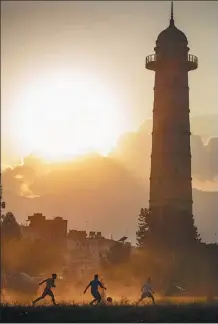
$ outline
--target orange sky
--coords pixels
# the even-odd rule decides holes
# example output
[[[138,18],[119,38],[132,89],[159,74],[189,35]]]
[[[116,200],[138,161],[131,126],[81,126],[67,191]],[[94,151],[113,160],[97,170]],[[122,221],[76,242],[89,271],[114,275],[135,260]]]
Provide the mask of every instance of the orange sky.
[[[108,127],[113,128],[113,121],[117,121],[117,131],[109,137],[112,147],[116,138],[125,131],[137,129],[144,120],[152,115],[154,73],[145,70],[144,65],[145,56],[153,53],[156,39],[159,32],[168,26],[170,2],[166,1],[59,1],[1,1],[2,12],[1,31],[1,76],[2,86],[1,90],[2,128],[2,162],[7,164],[28,153],[25,140],[28,135],[27,131],[23,133],[18,144],[18,133],[22,133],[23,125],[20,120],[22,105],[22,96],[28,96],[27,89],[33,95],[36,80],[44,80],[49,85],[49,77],[61,70],[73,74],[75,70],[98,79],[109,94],[105,99],[106,103],[111,97],[116,101],[114,114],[108,117],[111,123]],[[192,115],[213,114],[217,113],[217,100],[216,91],[218,80],[215,64],[217,64],[218,48],[216,40],[217,36],[217,19],[218,3],[214,1],[175,1],[175,20],[177,27],[184,31],[188,37],[191,53],[199,57],[199,68],[196,72],[190,73],[190,106]],[[30,115],[32,109],[28,107]],[[104,126],[108,123],[103,120]],[[36,125],[27,125],[31,128]],[[31,100],[35,101],[34,95]]]

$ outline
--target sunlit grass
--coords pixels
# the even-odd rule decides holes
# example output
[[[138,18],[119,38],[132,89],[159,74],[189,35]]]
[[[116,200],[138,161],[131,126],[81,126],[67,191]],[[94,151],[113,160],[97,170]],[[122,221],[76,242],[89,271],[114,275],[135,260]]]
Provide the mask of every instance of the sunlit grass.
[[[153,305],[150,303],[145,303],[140,306],[136,306],[134,302],[132,303],[125,299],[115,302],[111,305],[100,304],[96,306],[90,306],[86,302],[76,303],[78,302],[62,303],[55,306],[49,304],[40,304],[33,307],[28,305],[8,304],[1,305],[1,314],[3,322],[87,322],[217,322],[218,318],[218,301],[216,300],[212,303],[207,302],[202,298],[186,300],[186,302],[180,298],[167,298],[158,301],[157,305]]]
[[[187,296],[171,297],[165,297],[159,296],[155,298],[157,305],[181,305],[190,304],[188,305],[195,304],[207,304],[207,305],[211,304],[206,297]],[[124,306],[136,306],[137,300],[132,300],[125,297],[119,298],[121,299],[113,300],[113,304],[101,303],[100,302],[99,306],[108,306],[112,307],[119,306],[117,307]],[[57,307],[64,307],[81,306],[85,307],[89,305],[88,301],[66,300],[61,299],[57,301]],[[32,302],[11,302],[7,301],[7,302],[2,301],[2,307],[28,307],[32,306]],[[53,307],[52,303],[47,299],[45,299],[35,305],[34,308],[41,307]],[[152,305],[152,301],[149,299],[145,299],[137,306],[143,306]],[[214,302],[218,302],[218,297],[214,297]]]

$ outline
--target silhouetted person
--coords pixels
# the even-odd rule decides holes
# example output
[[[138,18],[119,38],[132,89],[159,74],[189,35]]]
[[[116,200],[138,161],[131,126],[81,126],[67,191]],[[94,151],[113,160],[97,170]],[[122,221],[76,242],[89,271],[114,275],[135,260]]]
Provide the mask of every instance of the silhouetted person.
[[[155,304],[155,300],[153,294],[154,292],[151,287],[151,278],[148,278],[147,283],[144,284],[141,289],[142,292],[140,300],[137,302],[137,306],[144,298],[151,298],[153,303],[154,304]]]
[[[106,295],[105,290],[106,289],[102,288],[100,289],[101,301],[103,303],[107,302],[106,301]],[[104,281],[102,276],[100,280],[100,281],[103,286],[104,286]]]
[[[55,306],[56,304],[55,300],[54,295],[51,289],[52,287],[56,287],[55,285],[55,281],[57,277],[57,275],[56,274],[52,274],[52,277],[47,279],[46,279],[40,283],[38,284],[40,285],[44,283],[45,282],[46,282],[46,286],[40,298],[39,296],[35,301],[32,302],[34,307],[36,302],[40,301],[40,300],[45,298],[48,294],[52,299],[52,301]]]
[[[92,302],[89,304],[92,305],[96,302],[98,303],[96,304],[100,303],[101,299],[101,296],[98,290],[98,288],[99,286],[104,289],[106,290],[106,289],[99,280],[98,278],[98,274],[97,273],[94,277],[94,281],[93,279],[88,285],[84,291],[84,295],[85,294],[88,288],[91,287],[91,293],[94,298]]]

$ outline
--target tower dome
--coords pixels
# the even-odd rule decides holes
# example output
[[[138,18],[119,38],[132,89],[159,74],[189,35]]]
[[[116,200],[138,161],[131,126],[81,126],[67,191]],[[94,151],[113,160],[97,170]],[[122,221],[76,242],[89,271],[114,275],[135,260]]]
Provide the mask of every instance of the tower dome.
[[[176,27],[174,23],[173,10],[173,1],[171,4],[171,17],[169,26],[158,35],[156,43],[158,47],[164,45],[169,44],[167,43],[179,44],[183,43],[185,45],[189,44],[188,43],[188,41],[186,35],[180,30]]]

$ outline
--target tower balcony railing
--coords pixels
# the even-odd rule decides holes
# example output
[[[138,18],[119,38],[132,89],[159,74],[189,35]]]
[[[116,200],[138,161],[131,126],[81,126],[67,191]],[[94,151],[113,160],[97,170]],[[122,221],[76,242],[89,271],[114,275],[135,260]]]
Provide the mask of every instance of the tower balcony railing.
[[[151,70],[156,71],[157,65],[157,55],[155,54],[151,54],[146,57],[145,64],[146,69],[147,69]],[[187,61],[186,59],[187,66],[187,70],[189,71],[197,69],[198,65],[198,59],[195,55],[189,54],[187,54]]]
[[[188,71],[189,71],[197,69],[198,65],[198,59],[195,55],[189,54],[187,55]]]
[[[156,68],[156,54],[150,54],[152,55],[148,55],[146,58],[146,60],[145,64],[146,68],[150,70],[154,70],[155,72]]]

